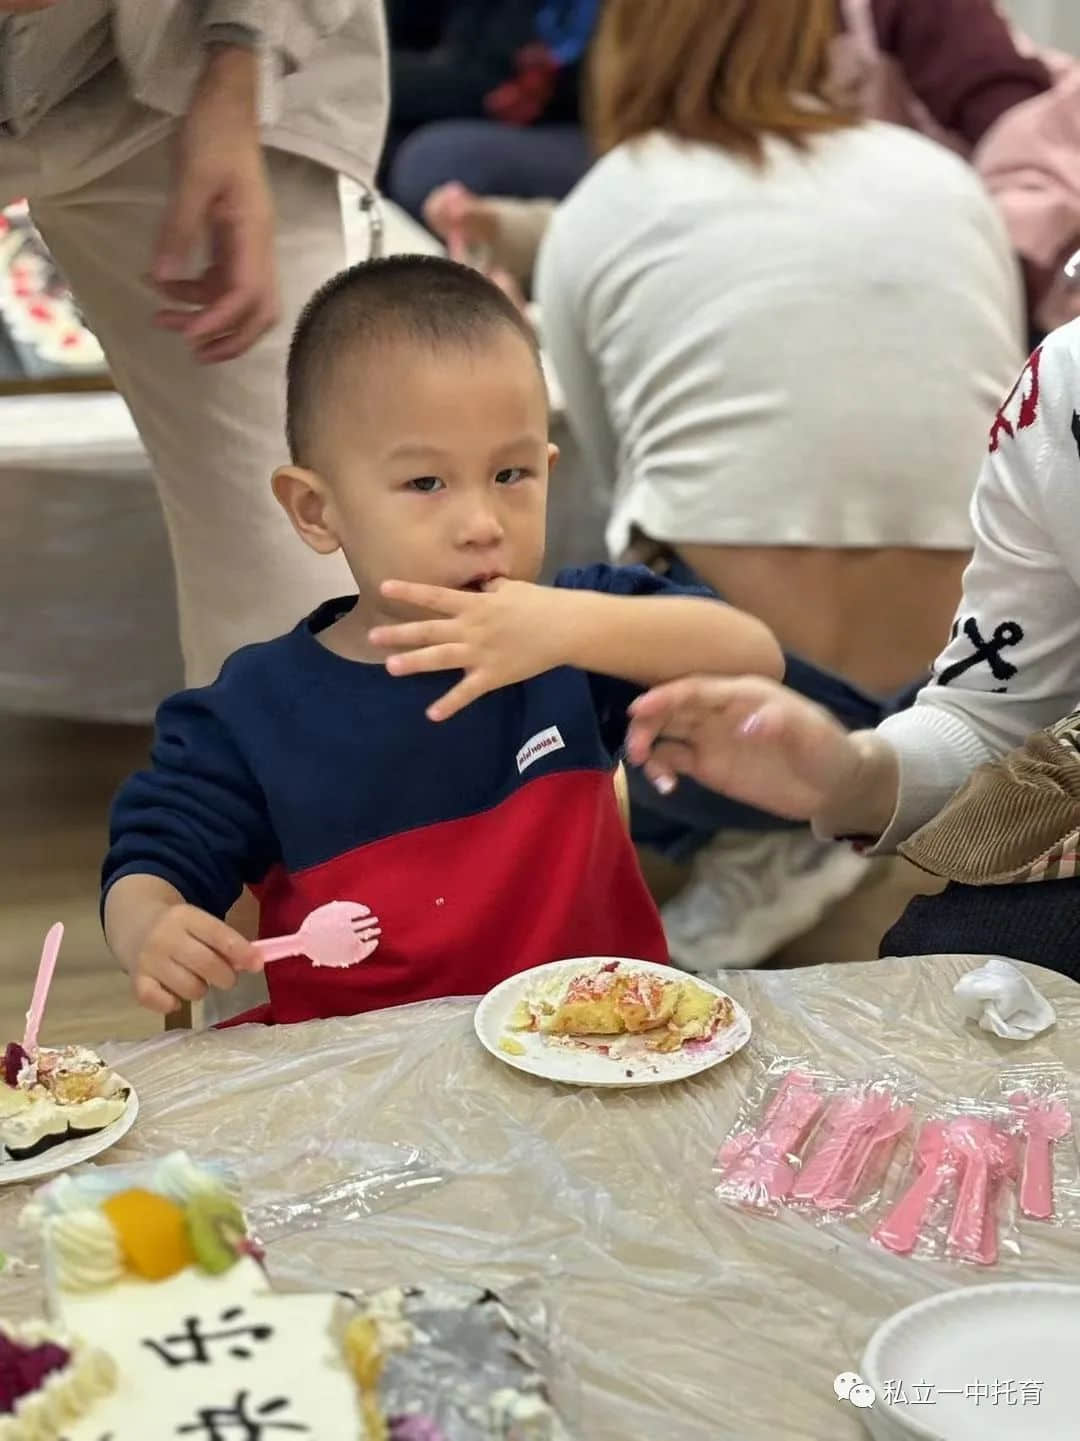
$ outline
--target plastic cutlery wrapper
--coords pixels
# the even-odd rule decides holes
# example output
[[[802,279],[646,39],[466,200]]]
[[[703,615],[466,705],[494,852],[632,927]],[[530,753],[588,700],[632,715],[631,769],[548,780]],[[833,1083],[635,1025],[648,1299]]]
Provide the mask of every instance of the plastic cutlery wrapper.
[[[818,1226],[856,1225],[872,1244],[896,1256],[988,1266],[1020,1253],[1024,1223],[1080,1226],[1080,1165],[1064,1068],[1056,1065],[1013,1066],[1000,1070],[986,1094],[942,1100],[921,1096],[899,1066],[847,1079],[795,1058],[754,1056],[754,1083],[714,1161],[713,1190],[718,1201],[767,1216],[795,1212]]]

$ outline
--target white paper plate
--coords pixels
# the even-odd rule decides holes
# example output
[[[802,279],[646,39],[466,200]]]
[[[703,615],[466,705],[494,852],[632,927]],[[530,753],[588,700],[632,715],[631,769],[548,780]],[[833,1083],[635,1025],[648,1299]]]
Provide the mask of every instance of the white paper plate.
[[[13,1161],[0,1159],[0,1185],[24,1183],[44,1178],[94,1158],[108,1149],[126,1135],[135,1122],[139,1107],[137,1095],[133,1087],[129,1091],[124,1111],[114,1122],[99,1131],[58,1144],[29,1159]]]
[[[1076,1372],[1080,1346],[1080,1284],[1019,1282],[975,1286],[937,1296],[903,1310],[880,1327],[867,1346],[860,1375],[878,1393],[875,1406],[860,1415],[877,1441],[1062,1441],[1080,1434]],[[887,1400],[899,1381],[903,1383],[908,1405]],[[968,1393],[981,1382],[991,1387],[991,1398]],[[1039,1390],[1024,1384],[1042,1382]]]
[[[572,973],[613,960],[670,979],[682,974],[668,966],[625,958],[590,957],[549,963],[508,978],[482,998],[475,1013],[474,1026],[481,1043],[497,1059],[518,1070],[558,1082],[595,1086],[626,1087],[662,1084],[691,1077],[719,1063],[745,1046],[751,1036],[751,1023],[746,1011],[733,1000],[735,1016],[733,1024],[705,1043],[693,1043],[673,1053],[647,1052],[642,1041],[619,1038],[630,1053],[612,1057],[593,1047],[581,1048],[555,1044],[536,1033],[509,1031],[507,1023],[518,1002],[538,980],[566,971]],[[499,1048],[499,1041],[508,1036],[525,1047],[524,1055],[512,1055]],[[730,1000],[723,991],[696,976],[690,979],[707,991]]]

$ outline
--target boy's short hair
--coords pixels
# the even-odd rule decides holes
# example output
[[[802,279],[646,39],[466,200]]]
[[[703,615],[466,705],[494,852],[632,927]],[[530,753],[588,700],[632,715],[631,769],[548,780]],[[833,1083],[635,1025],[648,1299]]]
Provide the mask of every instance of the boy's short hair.
[[[533,329],[512,301],[494,284],[475,269],[440,257],[408,255],[369,260],[344,270],[321,287],[303,309],[292,339],[287,364],[287,440],[293,464],[309,464],[320,396],[344,355],[394,339],[434,348],[446,345],[474,345],[502,326],[511,328],[526,341],[539,367],[539,349]]]

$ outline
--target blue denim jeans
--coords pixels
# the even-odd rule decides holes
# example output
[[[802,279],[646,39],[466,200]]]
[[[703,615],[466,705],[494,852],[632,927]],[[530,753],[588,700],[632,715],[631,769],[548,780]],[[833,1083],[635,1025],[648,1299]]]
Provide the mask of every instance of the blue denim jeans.
[[[801,825],[720,795],[683,776],[670,796],[661,796],[638,768],[628,768],[632,834],[635,843],[646,845],[678,863],[687,860],[720,830],[766,831],[795,828]],[[895,697],[884,699],[870,695],[831,672],[787,653],[785,684],[830,711],[849,731],[872,728],[887,716],[910,706],[927,678],[923,675]],[[710,590],[691,569],[676,557],[669,566],[668,577],[677,584],[697,586]]]
[[[588,169],[591,157],[583,131],[574,125],[539,125],[532,127],[514,127],[483,119],[440,120],[420,127],[401,142],[389,167],[387,194],[417,219],[422,219],[422,206],[433,190],[447,181],[459,181],[479,196],[509,196],[524,199],[562,199]]]

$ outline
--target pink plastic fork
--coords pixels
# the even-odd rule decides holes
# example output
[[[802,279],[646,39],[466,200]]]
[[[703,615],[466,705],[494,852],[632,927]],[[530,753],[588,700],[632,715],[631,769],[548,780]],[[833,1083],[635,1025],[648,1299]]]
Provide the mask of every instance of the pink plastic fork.
[[[1024,1093],[1017,1093],[1009,1098],[1010,1105],[1022,1121],[1026,1139],[1020,1189],[1020,1207],[1022,1214],[1030,1218],[1046,1220],[1053,1216],[1053,1168],[1052,1149],[1055,1143],[1067,1137],[1072,1129],[1072,1115],[1067,1105],[1062,1100],[1037,1098]]]
[[[255,943],[254,948],[263,965],[278,960],[306,955],[316,966],[345,968],[366,960],[377,948],[381,931],[377,917],[372,916],[370,908],[358,903],[338,901],[328,903],[311,912],[294,935],[265,939]]]

